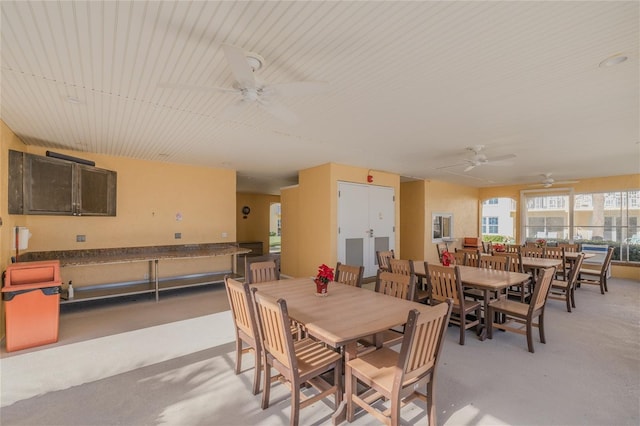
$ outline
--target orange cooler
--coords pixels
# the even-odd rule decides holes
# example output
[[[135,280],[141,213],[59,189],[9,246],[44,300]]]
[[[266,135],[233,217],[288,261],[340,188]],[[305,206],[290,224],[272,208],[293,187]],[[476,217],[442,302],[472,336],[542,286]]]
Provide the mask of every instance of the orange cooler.
[[[52,261],[24,262],[9,265],[5,273],[2,295],[5,306],[6,340],[6,348],[7,352],[58,342],[60,289],[61,284],[59,260]]]

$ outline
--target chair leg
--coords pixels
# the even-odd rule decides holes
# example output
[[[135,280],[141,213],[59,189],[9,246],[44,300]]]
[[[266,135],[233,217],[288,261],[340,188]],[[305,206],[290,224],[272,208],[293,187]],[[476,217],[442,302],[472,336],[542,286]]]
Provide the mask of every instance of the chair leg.
[[[601,294],[605,295],[605,289],[604,278],[600,278],[600,286]]]
[[[571,303],[573,308],[575,308],[576,307],[575,302],[575,292],[573,287],[571,290]]]
[[[462,311],[460,314],[460,325],[459,323],[460,331],[459,345],[464,345],[465,340],[466,322],[466,315]]]
[[[533,341],[532,334],[532,321],[533,320],[529,319],[526,324],[526,333],[528,348],[529,352],[534,353]]]
[[[608,288],[607,281],[606,273],[605,273],[603,278],[605,291],[608,292]]]
[[[295,380],[291,383],[291,407],[290,426],[298,426],[299,421],[300,403],[300,385],[302,384]]]
[[[391,426],[397,426],[401,424],[400,422],[401,400],[400,395],[392,394],[390,403],[391,407],[390,420]]]
[[[237,335],[236,337],[236,355],[235,370],[235,374],[237,375],[239,374],[241,370],[242,350],[242,341]]]
[[[489,308],[485,318],[485,327],[487,328],[486,333],[487,331],[487,337],[492,340],[493,334],[493,314],[494,316],[493,309]]]
[[[262,397],[262,401],[261,408],[266,410],[269,406],[269,402],[271,383],[271,366],[267,362],[263,362],[264,372],[263,376],[264,378],[264,388]],[[265,361],[265,357],[263,357],[263,361]]]
[[[565,295],[567,310],[569,312],[571,312],[571,307],[570,292],[569,290],[565,290]]]
[[[435,398],[434,391],[434,380],[432,375],[431,380],[427,384],[426,404],[427,410],[428,426],[436,426]]]
[[[544,330],[544,311],[542,311],[540,315],[538,320],[538,324],[540,339],[541,343],[546,344],[546,340]]]
[[[261,368],[261,355],[258,350],[254,350],[255,357],[254,378],[253,394],[256,395],[260,392]]]

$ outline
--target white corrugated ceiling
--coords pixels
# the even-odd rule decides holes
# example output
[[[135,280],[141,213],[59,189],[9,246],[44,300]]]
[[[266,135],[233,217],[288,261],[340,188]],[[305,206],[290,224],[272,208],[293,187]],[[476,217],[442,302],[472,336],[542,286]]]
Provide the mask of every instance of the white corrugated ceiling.
[[[554,1],[538,2],[281,2],[89,1],[47,2],[1,1],[1,119],[28,144],[152,160],[237,169],[239,191],[277,192],[277,187],[295,182],[298,170],[331,161],[414,177],[443,180],[474,186],[541,182],[541,173],[551,172],[558,181],[640,172],[639,99],[639,1],[594,2]],[[279,100],[299,117],[296,124],[282,122],[253,104],[232,118],[224,113],[239,99],[236,94],[203,89],[211,86],[231,87],[234,80],[222,49],[224,43],[260,54],[266,61],[255,77],[265,82],[328,81],[328,92]],[[472,153],[464,148],[484,144],[487,157],[516,155],[508,161],[488,164],[463,172]],[[600,67],[599,62],[613,55],[626,55],[628,60],[616,66]],[[203,90],[164,88],[168,84],[202,86]]]

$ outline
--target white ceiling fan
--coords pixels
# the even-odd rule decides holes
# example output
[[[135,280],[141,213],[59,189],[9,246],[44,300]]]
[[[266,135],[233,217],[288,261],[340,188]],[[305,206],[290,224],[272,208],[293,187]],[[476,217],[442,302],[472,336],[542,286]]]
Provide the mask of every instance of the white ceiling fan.
[[[556,181],[551,177],[552,173],[546,173],[539,175],[544,178],[543,179],[541,183],[537,184],[532,184],[528,186],[535,187],[540,187],[549,188],[553,186],[555,184],[574,184],[580,182],[578,181]]]
[[[473,156],[469,159],[465,159],[463,163],[461,163],[440,167],[439,169],[454,167],[464,165],[467,167],[462,171],[467,172],[477,167],[484,165],[492,164],[498,162],[514,158],[517,156],[514,154],[508,154],[499,156],[491,157],[487,157],[485,153],[484,154],[485,145],[476,145],[465,148],[466,150],[472,152]]]
[[[263,67],[264,59],[258,54],[245,51],[232,45],[224,44],[222,48],[226,59],[235,79],[231,88],[208,86],[196,86],[192,85],[164,83],[158,87],[185,90],[205,91],[209,90],[221,92],[235,93],[241,97],[234,103],[227,107],[223,113],[224,118],[232,118],[250,105],[255,104],[277,118],[289,124],[294,124],[298,121],[296,114],[278,102],[278,98],[318,94],[325,92],[328,88],[328,83],[317,81],[303,81],[274,84],[266,84],[256,79],[254,73]]]

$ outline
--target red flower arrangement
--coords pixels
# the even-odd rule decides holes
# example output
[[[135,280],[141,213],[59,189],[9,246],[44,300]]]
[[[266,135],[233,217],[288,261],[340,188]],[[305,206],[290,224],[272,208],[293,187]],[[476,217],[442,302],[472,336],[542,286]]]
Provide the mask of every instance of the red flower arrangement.
[[[455,263],[455,259],[453,255],[448,251],[444,251],[442,254],[442,262],[443,266],[448,266],[454,263]]]
[[[318,273],[315,279],[316,283],[320,282],[326,284],[327,284],[334,279],[334,269],[329,267],[325,264],[321,264],[318,269]]]
[[[316,284],[317,294],[321,295],[326,296],[328,283],[334,279],[334,269],[329,267],[325,264],[321,264],[318,269],[318,273],[314,281]]]
[[[492,244],[492,247],[495,252],[505,252],[505,246],[502,244]]]
[[[537,247],[542,247],[546,246],[546,240],[544,239],[539,239],[535,241]]]

